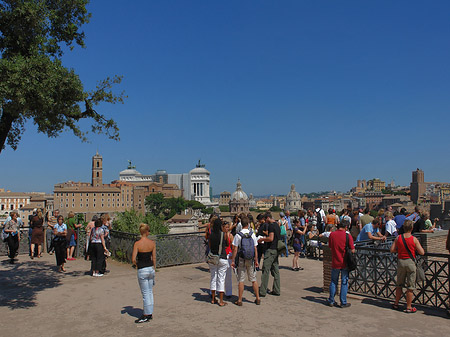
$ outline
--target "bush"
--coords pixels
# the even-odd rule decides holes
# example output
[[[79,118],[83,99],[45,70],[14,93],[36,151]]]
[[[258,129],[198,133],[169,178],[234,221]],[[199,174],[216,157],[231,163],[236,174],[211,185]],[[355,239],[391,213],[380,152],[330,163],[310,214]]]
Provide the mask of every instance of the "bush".
[[[145,223],[149,225],[150,230],[150,234],[154,235],[159,234],[167,234],[169,231],[169,227],[164,222],[162,218],[154,215],[148,212],[145,216],[141,214],[134,210],[130,210],[122,213],[117,213],[113,224],[113,228],[118,231],[135,234],[139,234],[139,227],[141,223]]]

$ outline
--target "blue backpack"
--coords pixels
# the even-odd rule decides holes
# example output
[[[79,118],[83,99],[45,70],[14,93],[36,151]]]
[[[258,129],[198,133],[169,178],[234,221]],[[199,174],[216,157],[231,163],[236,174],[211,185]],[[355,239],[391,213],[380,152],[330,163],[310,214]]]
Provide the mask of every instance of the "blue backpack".
[[[251,229],[250,232],[246,234],[239,232],[238,234],[241,238],[241,243],[239,251],[239,256],[245,259],[246,260],[250,260],[254,259],[255,255],[255,249],[254,242],[252,238],[253,233]]]

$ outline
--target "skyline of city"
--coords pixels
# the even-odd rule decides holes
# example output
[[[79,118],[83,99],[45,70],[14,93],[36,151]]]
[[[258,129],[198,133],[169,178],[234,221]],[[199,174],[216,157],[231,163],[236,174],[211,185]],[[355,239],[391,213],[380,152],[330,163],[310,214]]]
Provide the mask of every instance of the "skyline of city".
[[[190,171],[200,158],[211,173],[212,194],[234,190],[237,179],[241,179],[244,190],[255,195],[286,194],[293,183],[301,194],[329,190],[348,191],[356,184],[356,180],[377,178],[400,185],[409,185],[413,169],[422,168],[428,181],[450,181],[447,168],[450,164],[450,135],[447,131],[450,83],[450,47],[447,43],[450,27],[446,13],[450,11],[450,2],[440,1],[425,4],[419,1],[380,1],[376,3],[285,1],[282,5],[265,1],[194,2],[99,2],[88,5],[93,17],[83,28],[86,34],[86,49],[77,48],[64,54],[63,63],[78,73],[87,90],[92,89],[98,80],[116,74],[124,75],[124,81],[114,90],[125,91],[128,97],[123,105],[99,105],[98,110],[117,121],[122,141],[116,143],[101,136],[89,136],[91,143],[83,143],[68,132],[53,140],[37,132],[29,120],[16,152],[7,147],[0,155],[0,187],[14,191],[52,191],[53,185],[70,180],[89,181],[89,158],[98,150],[105,159],[104,181],[114,181],[130,159],[143,174],[152,174],[160,168],[172,173]],[[89,128],[89,123],[82,121],[83,129]]]

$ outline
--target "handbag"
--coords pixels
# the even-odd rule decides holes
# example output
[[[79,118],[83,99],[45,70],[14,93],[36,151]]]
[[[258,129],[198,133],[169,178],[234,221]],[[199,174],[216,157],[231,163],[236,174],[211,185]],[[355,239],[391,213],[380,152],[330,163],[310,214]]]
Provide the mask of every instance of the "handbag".
[[[208,264],[217,265],[219,264],[220,256],[218,255],[212,254],[211,249],[207,255],[206,261]],[[223,232],[222,231],[220,241],[218,253],[220,254],[222,251],[223,236],[224,236]]]
[[[9,238],[9,233],[4,232],[4,228],[1,232],[1,239],[3,242],[7,242],[8,236]]]
[[[346,243],[344,259],[346,263],[347,267],[347,268],[349,272],[355,270],[357,267],[357,263],[356,258],[351,249],[349,245],[349,234],[346,233]]]
[[[286,252],[286,247],[285,243],[281,240],[278,240],[277,243],[277,248],[278,254],[282,254],[282,253]]]
[[[413,256],[409,248],[406,243],[406,241],[404,237],[404,235],[401,235],[402,240],[405,247],[410,257],[414,262],[416,266],[416,283],[422,282],[426,281],[426,276],[421,264],[417,262],[417,261]]]

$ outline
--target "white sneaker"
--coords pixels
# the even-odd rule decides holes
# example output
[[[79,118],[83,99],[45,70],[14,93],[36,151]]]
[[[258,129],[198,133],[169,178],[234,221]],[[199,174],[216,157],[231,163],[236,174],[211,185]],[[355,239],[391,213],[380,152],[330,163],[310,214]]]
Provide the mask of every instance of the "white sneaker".
[[[100,273],[95,276],[100,277],[104,276],[104,274],[100,274]]]

